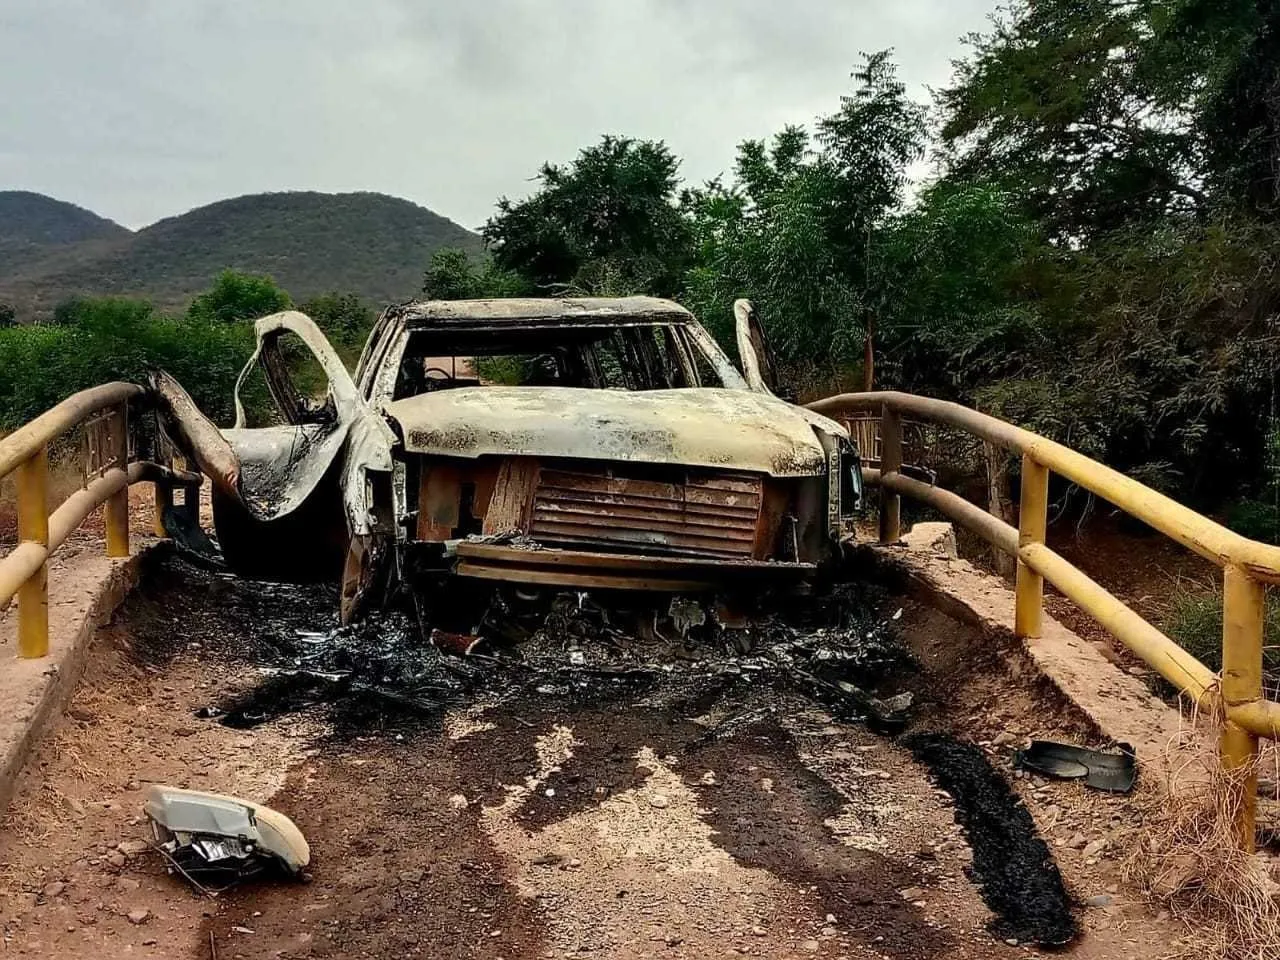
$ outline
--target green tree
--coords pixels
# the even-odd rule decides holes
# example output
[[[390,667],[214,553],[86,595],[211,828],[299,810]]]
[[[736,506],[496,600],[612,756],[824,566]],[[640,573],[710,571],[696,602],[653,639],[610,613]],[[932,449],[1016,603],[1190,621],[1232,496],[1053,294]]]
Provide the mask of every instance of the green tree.
[[[53,309],[50,322],[57,326],[73,326],[77,325],[82,314],[91,301],[88,297],[74,296],[58,302]]]
[[[1058,263],[1046,246],[1039,226],[1027,216],[1014,197],[998,185],[942,181],[924,190],[912,208],[896,216],[881,229],[874,257],[874,308],[881,318],[880,337],[888,363],[887,375],[896,386],[966,400],[992,380],[1023,376],[1036,369],[1036,358],[1052,352],[1055,334],[1048,326],[1058,316],[1053,304],[1062,280]]]
[[[210,290],[196,297],[188,309],[188,317],[194,320],[228,323],[241,320],[254,320],[289,308],[292,304],[291,297],[269,277],[238,272],[228,269],[221,272]]]
[[[17,321],[17,312],[15,307],[8,303],[0,302],[0,329],[16,326]]]
[[[1197,144],[1181,118],[1185,107],[1166,71],[1157,68],[1153,45],[1160,26],[1178,0],[1017,0],[995,17],[991,33],[971,35],[972,55],[956,63],[956,81],[941,93],[942,132],[951,176],[975,179],[999,178],[1058,239],[1070,240],[1178,212],[1199,211],[1206,199],[1198,186]]]
[[[498,267],[519,274],[534,289],[546,292],[570,291],[599,294],[648,293],[666,296],[676,293],[688,264],[690,232],[677,204],[679,162],[663,142],[606,136],[597,145],[584,149],[568,166],[545,164],[538,173],[538,188],[525,200],[499,199],[497,213],[481,231]]]
[[[778,349],[794,367],[828,383],[861,356],[867,369],[881,297],[883,230],[902,203],[908,165],[922,155],[925,133],[925,109],[909,99],[887,51],[867,55],[853,75],[855,92],[841,99],[838,111],[818,120],[816,140],[800,127],[787,127],[769,142],[747,141],[740,146],[731,187],[717,182],[686,192],[683,203],[692,225],[695,264],[686,275],[686,301],[725,339],[731,326],[731,308],[734,298],[747,295],[755,301]]]
[[[361,341],[368,335],[374,320],[374,310],[363,302],[357,294],[332,292],[311,298],[300,305],[299,310],[312,318],[331,339],[347,342]]]
[[[516,272],[500,268],[491,257],[484,257],[478,264],[466,251],[456,248],[442,248],[433,253],[423,278],[423,294],[430,300],[449,300],[499,298],[519,296],[529,292],[527,283]]]

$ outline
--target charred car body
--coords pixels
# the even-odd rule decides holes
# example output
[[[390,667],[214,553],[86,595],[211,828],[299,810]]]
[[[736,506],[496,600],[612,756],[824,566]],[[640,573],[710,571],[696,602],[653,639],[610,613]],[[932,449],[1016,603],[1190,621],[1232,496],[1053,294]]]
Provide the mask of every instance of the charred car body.
[[[168,439],[213,478],[215,528],[228,563],[248,575],[270,578],[341,575],[344,621],[389,583],[411,586],[448,575],[563,586],[683,591],[808,575],[835,551],[859,504],[862,482],[858,456],[843,426],[772,394],[772,364],[758,320],[746,300],[734,306],[742,371],[737,370],[702,326],[683,308],[667,300],[636,298],[413,302],[390,308],[378,319],[352,378],[316,326],[302,314],[286,311],[257,321],[258,348],[236,387],[237,426],[222,432],[201,416],[179,385],[161,373],[154,379]],[[240,396],[249,373],[260,368],[283,424],[248,428]],[[322,400],[299,388],[292,369],[301,354],[328,378]]]

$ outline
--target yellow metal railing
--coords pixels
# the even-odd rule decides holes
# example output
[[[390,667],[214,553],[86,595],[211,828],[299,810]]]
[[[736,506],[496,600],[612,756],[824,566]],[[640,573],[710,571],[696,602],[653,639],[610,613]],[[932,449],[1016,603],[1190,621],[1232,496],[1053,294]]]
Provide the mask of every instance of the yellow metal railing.
[[[191,490],[200,479],[152,462],[130,462],[130,402],[144,394],[144,388],[130,383],[111,383],[77,393],[0,441],[0,480],[11,474],[15,476],[19,543],[0,563],[0,613],[16,598],[18,609],[18,657],[39,658],[48,654],[48,559],[95,508],[105,504],[104,519],[107,557],[127,557],[130,552],[128,485],[145,479],[157,484],[155,531],[162,535],[161,512],[171,501],[173,485],[177,482]],[[95,439],[85,451],[85,475],[97,474],[50,514],[49,493],[49,446],[91,418],[96,423]]]
[[[1122,474],[1049,439],[958,404],[897,392],[842,394],[809,404],[809,408],[833,418],[876,411],[881,417],[880,469],[864,471],[867,482],[880,485],[880,540],[887,544],[900,538],[900,497],[904,495],[928,504],[1017,559],[1015,594],[1015,633],[1021,637],[1039,637],[1043,615],[1043,584],[1046,579],[1197,705],[1224,715],[1219,752],[1225,768],[1239,770],[1240,843],[1252,850],[1256,804],[1256,762],[1259,737],[1280,738],[1280,704],[1264,698],[1262,683],[1264,584],[1280,583],[1280,547],[1249,540]],[[1222,671],[1213,672],[1129,607],[1045,544],[1049,476],[1053,471],[1110,502],[1222,568],[1224,577]],[[958,428],[1022,456],[1019,524],[1016,528],[957,495],[901,474],[901,420],[904,415]]]

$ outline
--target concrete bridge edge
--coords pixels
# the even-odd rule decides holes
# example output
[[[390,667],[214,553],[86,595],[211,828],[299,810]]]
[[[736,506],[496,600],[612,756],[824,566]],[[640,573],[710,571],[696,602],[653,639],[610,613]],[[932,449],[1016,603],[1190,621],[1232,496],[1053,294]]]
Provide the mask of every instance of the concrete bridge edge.
[[[69,543],[49,563],[50,655],[40,659],[19,659],[16,655],[16,604],[0,617],[0,727],[0,815],[7,810],[23,770],[34,748],[61,717],[89,666],[89,648],[98,629],[108,623],[139,582],[145,560],[157,551],[171,547],[170,540],[141,539],[130,558],[118,559],[105,558],[99,541]]]
[[[1132,675],[1046,612],[1041,637],[1017,639],[1014,632],[1014,594],[1011,584],[955,556],[954,535],[931,529],[891,545],[868,544],[857,547],[854,559],[871,563],[877,576],[958,621],[974,627],[1007,649],[1024,653],[1028,664],[1106,739],[1133,744],[1143,783],[1169,789],[1175,777],[1183,784],[1204,776],[1216,760],[1215,729],[1211,732],[1188,711],[1181,710],[1155,695],[1142,677]],[[950,524],[921,524],[932,529]]]

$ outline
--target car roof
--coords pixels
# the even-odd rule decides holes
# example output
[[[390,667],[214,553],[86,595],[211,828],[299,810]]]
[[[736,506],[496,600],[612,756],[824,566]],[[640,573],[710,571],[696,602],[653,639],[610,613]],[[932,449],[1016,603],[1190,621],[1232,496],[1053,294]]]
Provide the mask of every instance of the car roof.
[[[637,296],[618,298],[515,298],[441,301],[412,301],[388,308],[388,314],[410,329],[464,327],[472,329],[490,327],[505,329],[527,327],[640,325],[690,322],[694,318],[685,308],[669,300],[650,297]]]

